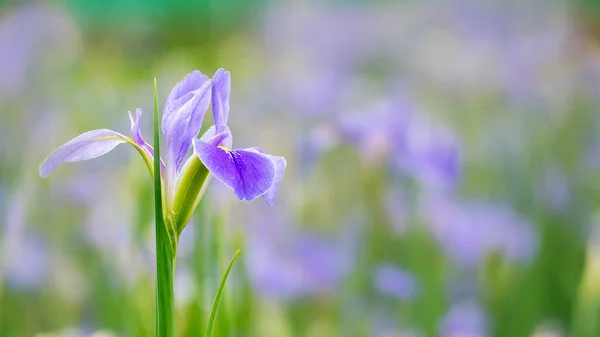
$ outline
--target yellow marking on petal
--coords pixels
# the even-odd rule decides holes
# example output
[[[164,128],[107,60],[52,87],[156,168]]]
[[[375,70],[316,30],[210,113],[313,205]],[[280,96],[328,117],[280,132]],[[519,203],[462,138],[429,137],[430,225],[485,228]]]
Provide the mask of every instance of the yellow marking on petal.
[[[216,146],[219,148],[227,152],[231,152],[232,151],[228,148],[224,146]]]

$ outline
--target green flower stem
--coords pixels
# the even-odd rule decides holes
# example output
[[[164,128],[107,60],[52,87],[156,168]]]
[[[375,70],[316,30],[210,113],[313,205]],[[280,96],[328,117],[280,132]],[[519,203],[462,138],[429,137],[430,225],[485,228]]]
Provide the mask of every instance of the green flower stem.
[[[168,231],[164,219],[162,205],[161,174],[154,174],[155,219],[156,223],[156,274],[155,329],[155,336],[160,337],[172,337],[175,335],[174,317],[174,298],[173,285],[177,239],[177,235],[172,235],[173,231]],[[154,85],[154,172],[160,172],[160,152],[158,106],[158,102],[156,82],[155,77]]]
[[[174,275],[175,267],[176,245],[169,235],[164,224],[159,225],[157,221],[156,232],[156,265],[157,269],[156,288],[156,336],[163,337],[172,337],[175,335],[174,330]]]

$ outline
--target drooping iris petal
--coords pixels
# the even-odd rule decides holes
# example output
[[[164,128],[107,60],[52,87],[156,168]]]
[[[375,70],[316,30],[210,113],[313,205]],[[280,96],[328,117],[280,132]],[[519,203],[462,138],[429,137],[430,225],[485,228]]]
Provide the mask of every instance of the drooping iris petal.
[[[153,156],[154,152],[152,147],[143,139],[141,132],[139,128],[140,119],[142,114],[142,110],[138,108],[136,111],[136,115],[135,120],[132,115],[130,111],[129,116],[131,124],[132,137],[135,143],[136,144],[145,150],[151,155]]]
[[[275,197],[277,193],[280,184],[283,178],[285,169],[287,164],[285,158],[281,156],[276,156],[266,155],[274,162],[276,171],[276,176],[272,187],[262,196],[269,205],[273,205]]]
[[[241,200],[252,200],[264,194],[272,187],[276,177],[276,168],[274,162],[267,156],[250,149],[242,149],[230,150],[226,148],[213,145],[201,140],[194,140],[194,148],[196,153],[202,162],[214,176],[234,191],[237,197]]]
[[[202,120],[210,102],[211,80],[206,76],[196,70],[188,75],[174,87],[167,100],[165,106],[162,124],[163,133],[166,139],[166,156],[167,166],[179,169],[191,145],[192,139],[198,136],[202,123]]]
[[[275,166],[275,179],[273,184],[271,187],[263,196],[268,205],[273,205],[275,197],[277,193],[280,184],[283,178],[285,169],[287,164],[285,158],[280,156],[274,156],[267,154],[260,148],[254,147],[247,150],[265,155],[272,160]]]
[[[125,136],[117,132],[106,129],[100,129],[84,133],[76,137],[63,145],[53,152],[44,160],[40,166],[39,174],[44,179],[61,164],[65,162],[76,162],[96,158],[110,151],[118,145],[127,141]]]
[[[229,111],[229,100],[231,88],[231,82],[230,73],[221,68],[217,70],[213,77],[212,106],[214,121],[216,128],[216,133],[222,132],[227,123]]]

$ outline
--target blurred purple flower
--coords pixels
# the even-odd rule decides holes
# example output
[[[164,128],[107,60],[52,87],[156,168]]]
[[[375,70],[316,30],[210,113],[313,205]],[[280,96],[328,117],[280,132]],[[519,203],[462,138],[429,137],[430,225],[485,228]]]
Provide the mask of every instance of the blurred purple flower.
[[[16,5],[11,11],[3,12],[0,21],[0,96],[7,98],[25,91],[28,83],[37,69],[41,61],[46,60],[68,63],[70,64],[76,51],[78,37],[76,26],[66,11],[62,10],[56,4],[50,5],[40,2]]]
[[[397,162],[401,170],[409,173],[427,186],[432,187],[446,187],[453,186],[460,179],[460,164],[459,147],[456,138],[449,130],[445,129],[440,126],[425,120],[420,117],[415,116],[411,122],[410,126],[407,131],[404,147],[400,149],[397,155]]]
[[[34,289],[42,287],[48,280],[50,269],[50,257],[47,243],[42,236],[33,233],[27,223],[28,201],[32,193],[29,183],[23,183],[8,196],[7,203],[4,207],[6,212],[2,214],[2,221],[0,221],[0,277],[4,278],[9,285],[17,288]]]
[[[379,101],[361,113],[348,114],[340,118],[340,124],[341,134],[352,144],[357,147],[365,159],[374,159],[388,156],[395,151],[403,147],[406,140],[406,134],[409,127],[409,121],[414,109],[412,105],[403,93],[394,92],[393,99]]]
[[[50,269],[49,253],[47,243],[40,237],[20,234],[15,237],[6,236],[10,241],[5,239],[2,246],[1,254],[2,258],[0,266],[0,275],[3,275],[7,284],[15,288],[32,289],[36,289],[42,287],[48,280]]]
[[[458,29],[456,34],[463,36],[472,49],[477,47],[489,50],[498,57],[494,66],[497,70],[497,85],[506,95],[509,101],[518,104],[531,103],[551,108],[556,99],[561,96],[562,86],[570,81],[560,74],[560,68],[569,62],[560,62],[561,58],[570,57],[565,53],[571,40],[571,25],[569,16],[552,6],[540,6],[534,1],[521,3],[517,6],[500,2],[481,3],[461,1],[450,5],[451,20]],[[558,81],[549,80],[547,76],[554,76]],[[545,71],[549,66],[554,72]],[[552,82],[552,88],[544,84]],[[547,90],[555,91],[555,96]]]
[[[418,295],[419,289],[418,283],[414,276],[409,272],[393,265],[389,264],[382,264],[376,267],[374,278],[374,287],[380,294],[390,296],[400,300],[409,300]]]
[[[93,185],[96,194],[94,202],[89,202],[82,206],[87,207],[85,220],[78,229],[82,238],[90,245],[98,251],[105,260],[106,264],[111,266],[117,276],[128,285],[134,285],[141,277],[149,275],[155,266],[148,261],[149,257],[145,255],[145,251],[140,249],[142,239],[135,236],[135,230],[128,221],[132,216],[131,199],[123,195],[114,196],[113,192],[121,187],[128,185],[128,176],[124,175],[118,179],[102,182],[102,186]]]
[[[321,155],[325,153],[329,150],[338,146],[341,142],[342,138],[336,127],[328,123],[321,123],[310,127],[303,141],[298,143],[299,149],[299,162],[302,167],[303,171],[308,171],[320,159]]]
[[[284,300],[289,300],[333,292],[349,273],[353,259],[353,249],[345,242],[333,242],[309,232],[287,232],[273,228],[267,231],[265,227],[260,234],[256,232],[249,233],[246,257],[248,271],[252,284],[260,294],[273,299]]]
[[[323,5],[299,6],[285,4],[276,6],[267,14],[265,32],[265,49],[273,59],[270,75],[267,84],[271,89],[272,97],[279,100],[286,111],[290,110],[304,116],[309,115],[321,118],[339,111],[346,90],[353,74],[352,67],[354,56],[360,53],[364,44],[369,38],[368,32],[363,25],[364,21],[360,12],[337,6],[331,7]]]
[[[430,223],[432,233],[441,244],[443,248],[450,257],[459,263],[467,266],[479,264],[489,253],[498,252],[510,261],[527,261],[533,256],[537,248],[537,237],[536,233],[530,224],[509,209],[480,202],[471,204],[460,204],[450,200],[436,200],[430,202],[425,211]]]
[[[347,115],[341,118],[340,123],[341,134],[348,140],[357,147],[365,159],[370,160],[384,157],[393,156],[397,167],[403,172],[410,174],[428,187],[447,187],[452,186],[460,179],[460,157],[458,142],[455,136],[448,130],[426,119],[422,114],[407,97],[405,90],[396,89],[390,92],[390,99],[381,101],[362,114]]]
[[[488,330],[487,321],[484,313],[479,306],[471,302],[463,302],[459,303],[453,304],[441,322],[440,327],[439,335],[443,337],[463,337],[467,336],[472,337],[483,337],[488,335]]]

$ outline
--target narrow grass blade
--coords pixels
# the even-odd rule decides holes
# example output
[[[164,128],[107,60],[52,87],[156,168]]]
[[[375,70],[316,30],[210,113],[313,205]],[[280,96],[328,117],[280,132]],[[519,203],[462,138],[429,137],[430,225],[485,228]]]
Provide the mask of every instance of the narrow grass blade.
[[[154,107],[153,120],[154,156],[153,160],[154,170],[155,173],[153,178],[154,186],[155,204],[155,208],[156,222],[163,222],[162,197],[161,185],[160,162],[160,150],[159,127],[159,123],[158,100],[156,78],[154,78]]]
[[[174,259],[175,253],[164,222],[162,206],[161,174],[160,167],[159,115],[158,110],[158,103],[156,79],[154,80],[154,173],[155,220],[156,222],[156,294],[155,309],[155,336],[160,337],[172,337],[175,335],[174,330],[174,310],[173,277]]]
[[[222,297],[227,278],[229,274],[235,260],[239,254],[240,250],[238,249],[235,253],[222,279],[216,294],[210,314],[207,326],[205,337],[211,337],[214,324],[220,301]]]

